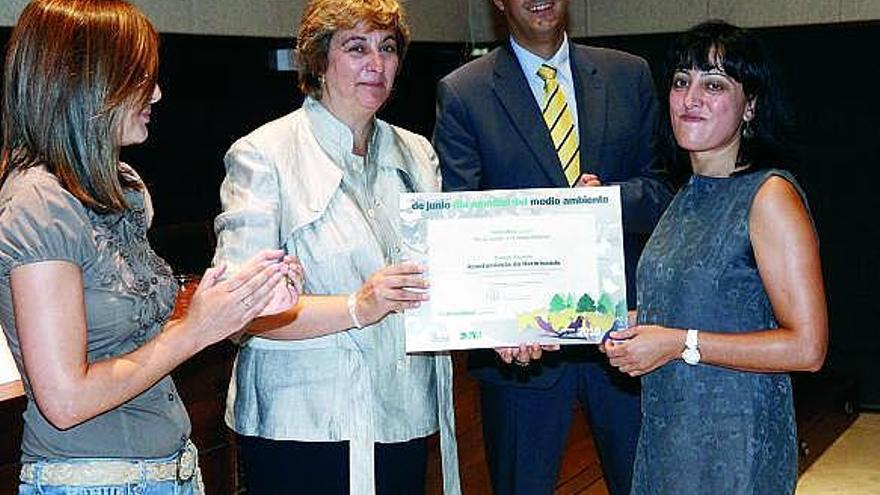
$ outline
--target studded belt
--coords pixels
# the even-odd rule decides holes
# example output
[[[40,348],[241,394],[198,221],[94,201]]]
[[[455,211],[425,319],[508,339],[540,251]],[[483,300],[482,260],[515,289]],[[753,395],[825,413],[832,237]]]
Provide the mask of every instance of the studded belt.
[[[20,475],[21,482],[29,484],[51,486],[88,486],[121,485],[145,481],[150,482],[175,481],[180,483],[189,482],[195,477],[200,477],[198,471],[198,452],[192,441],[188,441],[174,458],[160,461],[140,460],[99,459],[68,462],[51,462],[23,463]]]

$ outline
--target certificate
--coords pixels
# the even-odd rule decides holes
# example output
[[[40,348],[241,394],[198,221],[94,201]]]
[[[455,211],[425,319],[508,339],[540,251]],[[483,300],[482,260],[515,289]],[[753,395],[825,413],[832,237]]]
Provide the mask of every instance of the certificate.
[[[406,352],[515,346],[521,343],[564,344],[598,343],[609,330],[625,327],[627,310],[620,197],[619,186],[568,189],[539,189],[446,193],[407,193],[400,196],[400,224],[404,258],[418,262],[425,266],[430,285],[430,299],[417,308],[405,312]]]

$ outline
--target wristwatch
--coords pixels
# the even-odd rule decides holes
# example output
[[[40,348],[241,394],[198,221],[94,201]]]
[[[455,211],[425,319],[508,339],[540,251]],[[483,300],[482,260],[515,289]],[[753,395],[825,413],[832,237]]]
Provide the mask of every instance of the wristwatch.
[[[684,362],[690,365],[695,365],[699,363],[701,359],[701,355],[699,350],[698,335],[698,331],[694,329],[689,329],[686,334],[685,347],[681,355]]]

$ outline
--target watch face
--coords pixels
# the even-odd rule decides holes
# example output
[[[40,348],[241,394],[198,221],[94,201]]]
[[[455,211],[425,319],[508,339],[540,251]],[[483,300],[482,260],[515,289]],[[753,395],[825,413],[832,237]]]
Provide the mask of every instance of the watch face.
[[[688,364],[694,365],[699,363],[701,356],[698,350],[693,348],[686,348],[682,353],[682,359]]]

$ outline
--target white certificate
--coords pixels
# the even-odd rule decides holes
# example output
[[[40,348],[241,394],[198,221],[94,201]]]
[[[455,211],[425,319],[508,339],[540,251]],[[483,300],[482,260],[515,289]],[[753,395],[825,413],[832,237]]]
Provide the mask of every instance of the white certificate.
[[[405,257],[425,265],[430,283],[430,300],[405,314],[407,352],[513,346],[523,343],[562,344],[598,343],[610,329],[625,327],[626,321],[626,294],[619,186],[593,188],[513,190],[451,193],[414,193],[401,195],[401,233]]]

